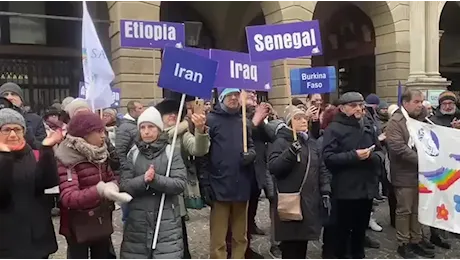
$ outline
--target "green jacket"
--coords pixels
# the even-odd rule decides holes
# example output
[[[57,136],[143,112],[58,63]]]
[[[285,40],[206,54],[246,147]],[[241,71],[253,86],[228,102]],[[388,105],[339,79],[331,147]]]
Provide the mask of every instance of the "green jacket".
[[[176,144],[174,150],[179,149],[184,163],[187,169],[187,185],[184,194],[180,194],[179,200],[181,216],[185,216],[187,214],[186,209],[186,205],[195,204],[197,203],[203,206],[189,206],[192,207],[196,207],[200,208],[204,206],[201,201],[201,197],[198,182],[198,178],[195,165],[191,161],[192,156],[200,157],[205,155],[208,153],[210,145],[210,138],[208,133],[200,134],[196,128],[195,131],[195,135],[189,132],[189,122],[185,120],[179,124]],[[171,144],[174,134],[174,126],[165,129],[169,136]]]

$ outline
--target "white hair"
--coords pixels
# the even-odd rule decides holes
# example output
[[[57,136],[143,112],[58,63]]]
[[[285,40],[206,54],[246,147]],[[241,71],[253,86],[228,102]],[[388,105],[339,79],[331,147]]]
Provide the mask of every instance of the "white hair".
[[[432,105],[429,101],[425,100],[422,102],[422,105],[425,107],[431,107]]]

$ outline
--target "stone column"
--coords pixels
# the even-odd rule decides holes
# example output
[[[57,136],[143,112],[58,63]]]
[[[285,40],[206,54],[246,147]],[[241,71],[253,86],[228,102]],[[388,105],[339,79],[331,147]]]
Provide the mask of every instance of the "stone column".
[[[147,20],[158,21],[160,12],[160,2],[150,1],[139,2],[129,1],[113,1],[108,3],[110,19],[115,22],[110,25],[110,32],[112,56],[112,67],[115,73],[114,87],[121,89],[121,107],[125,108],[127,103],[132,100],[137,100],[141,102],[145,105],[152,101],[158,101],[163,98],[162,89],[157,86],[158,78],[161,65],[160,49],[140,49],[122,48],[120,45],[120,19]]]
[[[440,78],[439,67],[439,48],[440,38],[438,18],[438,2],[434,1],[426,1],[426,18],[425,22],[426,30],[426,39],[425,37],[426,48],[425,52],[426,56],[426,75],[431,78]]]
[[[426,14],[425,2],[421,1],[409,1],[410,13],[410,72],[408,81],[414,81],[420,78],[426,77],[425,66],[425,51],[426,47],[425,42],[426,35],[425,26],[425,12]]]

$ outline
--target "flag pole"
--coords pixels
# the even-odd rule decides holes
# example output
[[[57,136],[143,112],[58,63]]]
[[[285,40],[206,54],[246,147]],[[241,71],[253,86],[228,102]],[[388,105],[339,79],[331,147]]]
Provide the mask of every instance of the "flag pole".
[[[170,150],[165,152],[170,152],[170,156],[168,158],[167,170],[165,175],[168,179],[171,170],[174,151],[177,139],[178,128],[181,120],[181,116],[183,111],[186,95],[187,94],[182,94],[179,109],[175,127],[172,141]],[[164,206],[165,200],[165,193],[163,193],[161,197],[158,215],[157,218],[155,229],[154,236],[152,244],[152,249],[156,249],[161,221]]]
[[[241,94],[241,98],[242,102],[241,101],[242,107],[242,122],[243,128],[242,126],[243,142],[243,152],[246,153],[248,152],[247,143],[247,115],[246,106],[247,98],[247,94],[245,90],[242,90]]]

